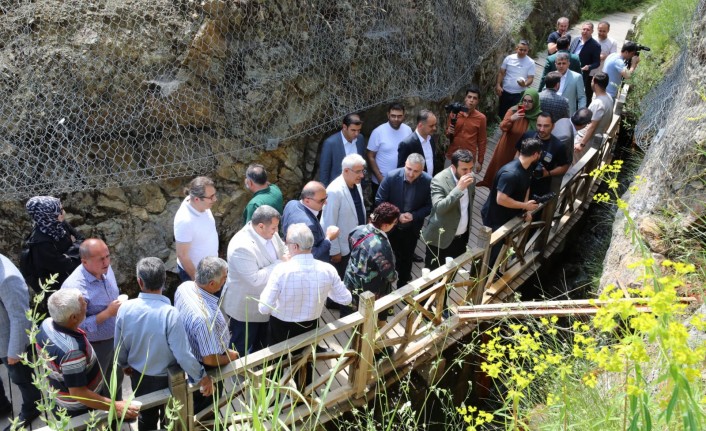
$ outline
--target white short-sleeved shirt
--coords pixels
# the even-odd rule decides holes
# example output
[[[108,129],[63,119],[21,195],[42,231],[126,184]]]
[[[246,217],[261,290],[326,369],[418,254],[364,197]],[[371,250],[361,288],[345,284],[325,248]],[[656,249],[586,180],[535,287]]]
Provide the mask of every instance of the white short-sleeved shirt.
[[[601,47],[601,54],[606,56],[613,53],[617,53],[617,44],[615,40],[609,37],[608,36],[605,40],[596,39],[599,43]],[[603,70],[604,62],[605,64],[605,58],[600,64],[598,68],[592,69],[589,75],[594,76],[599,72]]]
[[[500,68],[506,71],[502,86],[504,91],[514,94],[523,92],[526,88],[519,86],[517,79],[521,77],[526,79],[530,76],[534,77],[535,71],[535,67],[533,59],[528,56],[522,58],[518,58],[517,54],[513,54],[506,56]]]
[[[604,133],[610,125],[612,119],[613,101],[611,95],[597,96],[595,94],[589,107],[589,108],[593,114],[592,121],[599,121],[599,123],[595,133]]]
[[[412,129],[403,122],[397,130],[393,129],[388,122],[374,129],[368,142],[367,149],[376,152],[375,159],[383,178],[387,176],[388,172],[397,168],[398,150],[399,143],[412,133]],[[377,179],[373,174],[372,179],[374,183],[379,184]]]
[[[210,209],[203,212],[197,211],[190,203],[190,198],[188,197],[183,201],[174,218],[174,237],[177,242],[186,243],[190,243],[189,256],[195,268],[203,258],[209,256],[218,256],[218,236],[214,218]],[[177,263],[183,268],[181,262],[177,258]]]

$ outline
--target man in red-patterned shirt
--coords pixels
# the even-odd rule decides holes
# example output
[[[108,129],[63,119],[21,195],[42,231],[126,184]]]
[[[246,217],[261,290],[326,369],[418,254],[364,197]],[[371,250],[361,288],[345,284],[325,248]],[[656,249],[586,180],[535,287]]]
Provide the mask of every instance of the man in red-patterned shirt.
[[[476,109],[479,103],[480,95],[480,90],[475,86],[471,86],[466,91],[466,95],[464,99],[464,103],[469,112],[450,113],[447,122],[446,136],[451,141],[446,152],[446,157],[445,168],[451,165],[451,157],[456,150],[463,149],[469,150],[473,155],[475,162],[475,171],[480,172],[482,168],[487,142],[487,127],[486,116]]]

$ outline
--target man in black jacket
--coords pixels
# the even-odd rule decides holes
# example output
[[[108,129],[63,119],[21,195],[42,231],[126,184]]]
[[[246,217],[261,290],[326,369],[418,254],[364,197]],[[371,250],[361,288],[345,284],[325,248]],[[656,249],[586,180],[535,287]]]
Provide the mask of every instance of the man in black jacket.
[[[435,142],[432,135],[436,132],[437,124],[437,118],[430,110],[422,109],[417,116],[417,126],[414,132],[411,134],[400,143],[398,149],[398,154],[397,169],[404,166],[408,156],[413,153],[421,154],[425,160],[424,170],[432,177],[435,171],[434,161],[435,149]]]
[[[581,38],[574,38],[571,42],[569,50],[572,54],[577,54],[581,62],[581,72],[583,77],[585,90],[587,101],[587,105],[590,104],[593,93],[591,86],[591,79],[590,72],[600,66],[601,45],[596,40],[592,38],[594,27],[592,22],[588,21],[582,24],[581,34]]]

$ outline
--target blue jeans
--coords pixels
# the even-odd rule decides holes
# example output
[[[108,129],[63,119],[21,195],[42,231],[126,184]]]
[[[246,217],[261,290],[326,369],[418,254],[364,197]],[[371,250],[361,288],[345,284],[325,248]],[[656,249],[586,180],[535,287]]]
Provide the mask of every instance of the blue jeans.
[[[229,324],[229,329],[231,333],[230,345],[234,347],[238,352],[241,357],[258,350],[264,348],[268,345],[267,342],[268,322],[241,322],[231,317]]]
[[[178,275],[178,276],[182,282],[191,281],[193,281],[192,280],[188,273],[179,265],[177,265]]]

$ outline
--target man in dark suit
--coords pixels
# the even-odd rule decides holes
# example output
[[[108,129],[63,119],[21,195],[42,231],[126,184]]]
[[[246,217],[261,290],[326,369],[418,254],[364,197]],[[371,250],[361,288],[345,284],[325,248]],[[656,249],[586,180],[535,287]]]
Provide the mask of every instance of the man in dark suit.
[[[400,168],[404,166],[408,156],[413,153],[421,154],[425,160],[424,170],[433,177],[434,167],[435,143],[432,135],[436,132],[437,122],[437,118],[430,110],[422,109],[417,117],[417,126],[414,132],[411,134],[400,143],[398,149],[398,156],[397,167]]]
[[[330,263],[330,258],[329,253],[331,245],[331,241],[336,239],[339,234],[339,229],[335,226],[329,226],[325,232],[317,218],[327,199],[327,195],[326,190],[322,183],[315,181],[311,181],[305,185],[300,195],[300,200],[293,200],[288,202],[283,212],[282,225],[283,235],[286,239],[289,226],[296,223],[304,223],[311,231],[314,237],[314,241],[312,249],[312,253],[315,259],[328,263]]]
[[[404,168],[399,168],[389,172],[382,182],[378,190],[375,201],[376,206],[384,202],[392,203],[400,209],[400,214],[397,226],[387,234],[395,255],[396,267],[398,274],[398,288],[407,284],[410,280],[414,253],[419,235],[425,218],[431,211],[431,197],[430,188],[432,177],[427,173],[423,171],[425,160],[421,154],[413,153],[408,156]]]
[[[343,124],[340,132],[337,132],[330,136],[323,142],[319,162],[319,179],[326,187],[336,178],[342,173],[341,164],[344,157],[350,154],[357,153],[364,157],[366,145],[365,138],[360,132],[362,127],[362,121],[358,114],[351,113],[346,115],[343,120]]]
[[[590,104],[593,93],[591,86],[591,79],[590,72],[600,66],[601,46],[596,40],[592,38],[594,27],[592,22],[588,21],[582,24],[581,34],[581,38],[574,38],[571,42],[569,50],[572,54],[577,54],[581,62],[581,72],[583,77],[585,92],[587,100],[587,104]]]

